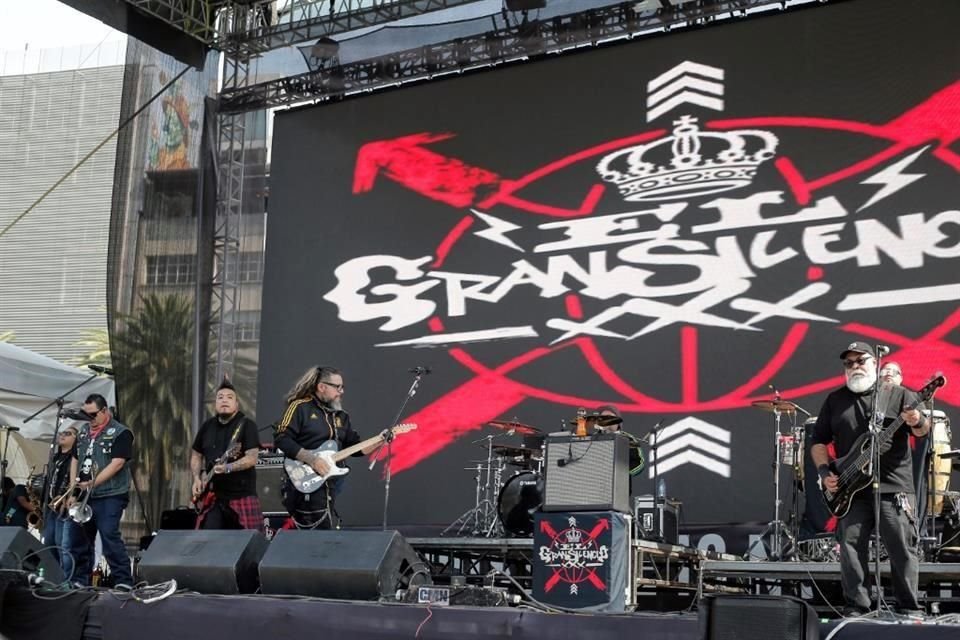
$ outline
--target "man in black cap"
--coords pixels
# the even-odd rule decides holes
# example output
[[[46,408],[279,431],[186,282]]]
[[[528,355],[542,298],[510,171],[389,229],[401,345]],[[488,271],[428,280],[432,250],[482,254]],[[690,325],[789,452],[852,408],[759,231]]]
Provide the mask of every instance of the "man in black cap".
[[[833,443],[838,459],[848,454],[857,438],[869,431],[869,419],[876,393],[876,411],[883,414],[884,428],[902,416],[907,427],[898,429],[888,445],[881,450],[880,465],[881,508],[879,521],[880,533],[889,557],[898,612],[909,614],[921,614],[917,593],[919,568],[915,522],[916,498],[914,492],[912,462],[908,441],[910,433],[917,437],[927,436],[929,423],[917,409],[905,409],[917,401],[916,394],[899,385],[877,384],[877,361],[874,347],[858,340],[846,346],[840,354],[846,379],[845,385],[829,394],[820,410],[814,430],[811,456],[818,469],[822,485],[831,491],[837,489],[839,477],[830,471],[827,445]],[[872,489],[868,486],[853,497],[848,513],[839,520],[838,530],[842,586],[845,600],[844,615],[858,615],[869,611],[870,599],[867,584],[869,557],[869,542],[875,526]]]
[[[641,441],[630,433],[622,431],[623,424],[622,419],[607,427],[607,431],[624,433],[630,441],[629,450],[629,458],[630,476],[632,477],[641,473],[645,466],[645,460],[641,446]],[[595,413],[601,416],[609,417],[622,418],[619,409],[613,405],[602,405],[595,410]]]

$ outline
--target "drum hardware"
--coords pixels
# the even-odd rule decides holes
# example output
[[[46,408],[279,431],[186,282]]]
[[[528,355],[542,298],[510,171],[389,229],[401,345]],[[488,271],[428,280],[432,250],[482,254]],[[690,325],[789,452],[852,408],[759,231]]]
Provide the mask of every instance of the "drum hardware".
[[[473,443],[484,445],[488,452],[485,463],[477,463],[475,467],[467,467],[475,470],[475,506],[464,513],[441,532],[441,537],[451,532],[455,535],[462,535],[466,532],[473,536],[492,537],[499,534],[499,523],[494,499],[501,484],[504,462],[500,456],[494,457],[494,440],[499,435],[489,435]]]
[[[787,547],[794,548],[797,535],[795,530],[799,523],[795,513],[798,502],[796,482],[793,487],[793,512],[790,526],[783,521],[781,515],[782,506],[780,477],[782,464],[787,464],[794,472],[798,460],[802,462],[802,455],[797,455],[796,449],[798,442],[802,448],[803,437],[802,433],[803,427],[797,424],[796,417],[798,412],[810,415],[797,404],[781,398],[776,391],[773,400],[759,400],[751,403],[752,407],[774,414],[774,517],[757,539],[747,550],[746,555],[749,558],[755,545],[759,543],[766,544],[766,538],[770,535],[770,539],[768,558],[772,560],[783,560]],[[781,429],[781,418],[785,415],[792,419],[790,433],[783,433]],[[785,546],[784,537],[790,543]]]
[[[485,423],[487,425],[505,431],[509,435],[516,433],[523,435],[541,435],[542,431],[538,428],[515,421],[500,421],[496,420]]]
[[[498,496],[497,505],[498,515],[504,529],[511,534],[518,536],[529,536],[533,534],[534,520],[534,513],[542,506],[544,489],[543,478],[539,471],[525,470],[514,475],[505,483]]]

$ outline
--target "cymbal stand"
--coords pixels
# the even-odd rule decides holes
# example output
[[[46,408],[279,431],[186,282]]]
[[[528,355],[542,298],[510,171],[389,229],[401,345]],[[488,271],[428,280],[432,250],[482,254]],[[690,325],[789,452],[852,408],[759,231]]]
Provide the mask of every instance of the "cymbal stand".
[[[774,407],[774,462],[773,466],[774,476],[774,520],[768,523],[765,529],[761,532],[760,537],[751,544],[747,550],[745,557],[749,559],[755,546],[760,542],[769,549],[767,556],[769,560],[778,561],[783,560],[784,552],[783,539],[785,534],[793,546],[795,540],[788,526],[781,520],[780,511],[782,506],[780,482],[781,464],[780,460],[781,432],[780,428],[782,412]],[[770,535],[771,542],[768,546],[765,540]],[[779,394],[776,399],[779,401]]]
[[[454,535],[461,536],[466,532],[473,536],[490,537],[497,535],[500,526],[497,510],[496,499],[502,476],[502,461],[497,458],[494,470],[493,441],[496,435],[489,435],[484,438],[487,442],[487,457],[486,464],[477,464],[475,479],[475,506],[464,513],[442,531],[440,535],[444,536],[453,531]]]

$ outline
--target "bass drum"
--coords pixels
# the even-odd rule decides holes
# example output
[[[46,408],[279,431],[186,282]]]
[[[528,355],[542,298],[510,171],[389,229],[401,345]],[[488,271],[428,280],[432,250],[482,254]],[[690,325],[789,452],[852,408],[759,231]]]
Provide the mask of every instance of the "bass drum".
[[[932,448],[929,472],[929,502],[928,507],[931,513],[938,516],[943,513],[944,497],[948,490],[952,468],[952,459],[942,457],[943,454],[951,450],[951,443],[952,435],[949,419],[943,411],[937,410],[923,410],[924,414],[932,419],[932,425],[929,438]]]
[[[532,536],[534,523],[534,513],[541,507],[543,500],[543,478],[539,473],[532,471],[523,471],[510,478],[504,485],[499,494],[498,501],[498,514],[505,531],[517,536]]]

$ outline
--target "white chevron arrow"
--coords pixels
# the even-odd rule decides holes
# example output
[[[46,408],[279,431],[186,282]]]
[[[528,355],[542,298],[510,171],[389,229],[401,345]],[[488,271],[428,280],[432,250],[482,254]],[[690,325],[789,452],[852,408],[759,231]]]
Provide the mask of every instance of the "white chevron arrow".
[[[678,454],[666,460],[657,462],[657,469],[659,474],[664,473],[684,464],[691,463],[718,474],[726,478],[730,478],[730,465],[716,460],[703,455],[698,452],[689,450]],[[652,470],[650,476],[653,477]]]
[[[726,446],[703,438],[694,434],[687,434],[681,437],[664,444],[657,447],[656,454],[662,459],[671,455],[675,452],[684,449],[699,449],[706,452],[723,459],[729,460],[730,454],[730,449]],[[653,452],[651,452],[651,462],[653,459]]]
[[[648,93],[658,90],[660,87],[685,74],[699,75],[716,80],[724,80],[724,70],[719,68],[713,67],[698,63],[689,61],[685,61],[660,75],[649,81],[647,89]]]
[[[683,91],[657,106],[656,108],[648,110],[647,115],[648,122],[653,120],[675,108],[680,105],[689,103],[694,104],[717,111],[721,111],[725,108],[723,100],[688,91]]]
[[[725,429],[718,427],[697,418],[688,416],[669,426],[662,429],[658,434],[656,438],[656,443],[662,443],[665,441],[688,431],[693,431],[726,443],[730,442],[730,432]]]
[[[713,95],[720,96],[724,95],[724,84],[689,76],[684,76],[680,78],[648,96],[647,103],[648,107],[652,107],[659,103],[671,95],[681,89],[690,89]]]
[[[714,96],[722,96],[724,92],[723,82],[725,75],[725,70],[690,61],[684,61],[648,82],[647,118],[649,122],[682,104],[691,103],[713,110],[722,111],[725,104],[722,99]]]

